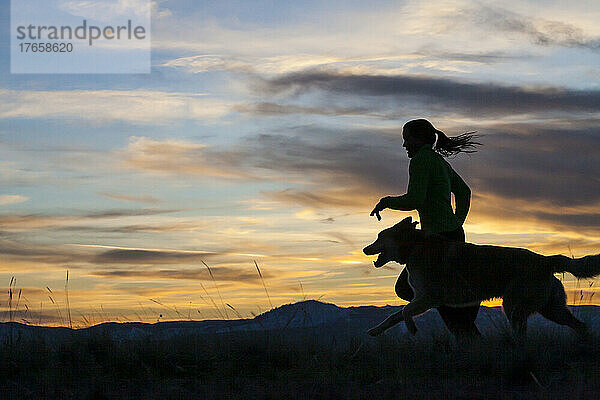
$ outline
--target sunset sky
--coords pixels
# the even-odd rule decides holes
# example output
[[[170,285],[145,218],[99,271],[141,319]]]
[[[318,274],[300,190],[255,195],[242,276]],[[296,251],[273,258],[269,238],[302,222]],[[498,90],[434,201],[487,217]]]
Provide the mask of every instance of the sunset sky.
[[[23,291],[14,321],[64,325],[66,312],[65,275],[69,270],[69,303],[75,326],[107,320],[155,320],[219,318],[223,314],[248,317],[279,305],[306,299],[318,299],[342,306],[402,304],[392,290],[401,266],[393,262],[378,270],[361,251],[384,228],[413,213],[385,210],[380,223],[368,214],[381,196],[405,194],[409,160],[402,146],[401,127],[409,119],[426,118],[450,137],[471,130],[483,135],[479,152],[448,159],[472,189],[473,197],[465,228],[468,242],[524,247],[540,253],[580,256],[600,253],[600,6],[597,1],[463,1],[231,1],[154,1],[152,13],[152,74],[61,74],[19,75],[10,73],[10,1],[0,0],[0,276],[2,321],[8,320],[9,282],[15,277],[14,291]],[[565,277],[571,304],[577,304],[583,287],[585,301],[600,304],[592,295],[598,283]],[[125,10],[135,8],[142,0],[120,0]],[[76,14],[78,1],[62,1]],[[260,266],[269,298],[253,262]],[[212,268],[213,281],[203,262]]]

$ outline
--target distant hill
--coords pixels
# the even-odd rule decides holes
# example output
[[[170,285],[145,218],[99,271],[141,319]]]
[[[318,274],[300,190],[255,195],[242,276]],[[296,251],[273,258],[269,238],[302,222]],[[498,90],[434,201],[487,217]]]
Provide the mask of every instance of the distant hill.
[[[340,307],[334,304],[311,300],[280,306],[251,319],[159,322],[154,324],[136,322],[122,323],[111,322],[80,329],[71,329],[63,327],[41,327],[12,322],[0,324],[0,338],[14,340],[42,338],[49,343],[56,343],[75,337],[106,335],[115,340],[124,340],[149,338],[158,339],[167,339],[177,336],[193,334],[224,334],[230,332],[284,330],[295,331],[307,329],[351,333],[366,336],[366,330],[380,322],[392,313],[401,310],[401,306],[378,306]],[[481,306],[476,323],[483,335],[499,335],[509,331],[508,323],[500,307],[485,307]],[[594,332],[600,332],[600,307],[586,305],[570,307],[575,315],[586,323]],[[445,328],[437,311],[432,310],[415,319],[421,334],[431,334],[435,332],[444,332]],[[529,320],[530,331],[549,330],[553,333],[569,334],[569,329],[549,321],[538,315],[534,315]],[[402,323],[387,332],[386,335],[402,336],[408,334]]]

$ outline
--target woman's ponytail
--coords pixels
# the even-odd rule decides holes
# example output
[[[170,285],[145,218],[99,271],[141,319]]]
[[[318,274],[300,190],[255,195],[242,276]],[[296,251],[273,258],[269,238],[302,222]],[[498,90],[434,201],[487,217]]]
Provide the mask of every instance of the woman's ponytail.
[[[442,131],[438,130],[426,119],[415,119],[407,122],[403,128],[403,132],[419,138],[425,142],[434,145],[433,149],[441,155],[445,157],[456,155],[460,153],[472,153],[476,151],[475,147],[482,144],[476,141],[479,137],[475,131],[467,132],[454,137],[448,137]]]
[[[461,152],[466,153],[471,153],[476,152],[475,147],[482,144],[476,141],[479,136],[475,131],[467,132],[454,137],[448,137],[441,131],[436,129],[435,132],[437,136],[437,139],[434,150],[445,157],[456,155]]]

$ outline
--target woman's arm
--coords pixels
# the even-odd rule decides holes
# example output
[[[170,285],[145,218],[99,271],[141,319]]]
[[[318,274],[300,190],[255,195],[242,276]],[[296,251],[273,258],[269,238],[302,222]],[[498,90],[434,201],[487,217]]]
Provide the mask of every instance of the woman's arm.
[[[455,215],[458,221],[461,225],[465,222],[470,206],[471,191],[469,187],[459,175],[451,168],[450,180],[451,186],[451,192],[454,193],[456,207],[455,211]]]
[[[386,208],[407,211],[414,210],[420,207],[424,202],[426,197],[429,178],[429,169],[423,159],[414,157],[411,161],[409,167],[409,181],[407,193],[401,196],[389,196],[382,198],[371,213],[373,215]]]

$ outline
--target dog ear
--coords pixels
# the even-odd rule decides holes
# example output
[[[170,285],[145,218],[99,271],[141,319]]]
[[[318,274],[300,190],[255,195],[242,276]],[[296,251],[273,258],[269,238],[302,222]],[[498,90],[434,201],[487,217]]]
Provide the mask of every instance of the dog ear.
[[[394,226],[389,229],[392,229],[398,231],[404,231],[408,229],[406,228],[414,228],[411,215],[398,222]]]
[[[405,218],[399,223],[402,225],[410,225],[412,222],[412,218],[413,217],[409,216]]]

